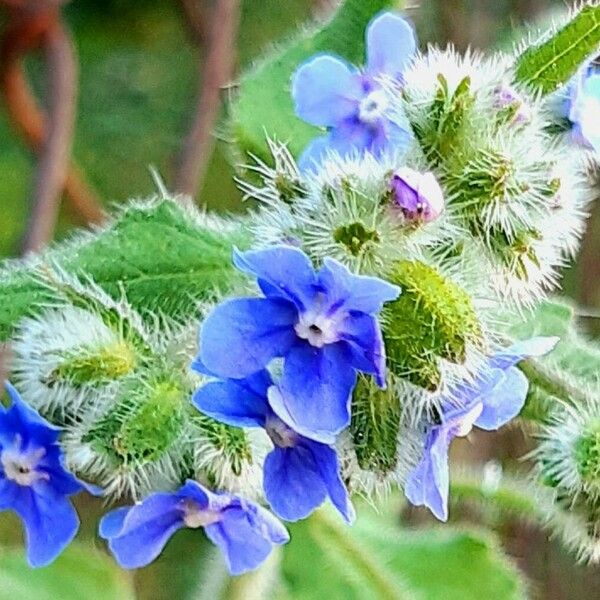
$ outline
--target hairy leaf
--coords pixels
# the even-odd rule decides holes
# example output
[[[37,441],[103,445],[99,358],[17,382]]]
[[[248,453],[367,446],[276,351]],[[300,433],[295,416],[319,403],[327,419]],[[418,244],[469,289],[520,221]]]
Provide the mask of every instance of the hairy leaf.
[[[568,82],[582,63],[600,49],[600,5],[594,6],[585,6],[572,20],[549,39],[539,45],[531,47],[525,51],[517,61],[516,70],[516,77],[518,81],[528,84],[531,88],[544,94],[549,94]]]
[[[94,282],[116,300],[126,297],[131,306],[144,315],[160,313],[178,319],[193,316],[197,311],[198,302],[212,297],[217,291],[227,292],[239,277],[231,264],[232,246],[247,246],[247,239],[241,228],[233,229],[228,226],[219,226],[168,199],[160,201],[126,208],[116,220],[105,229],[76,241],[58,245],[35,262],[37,273],[50,272],[57,266],[71,275]],[[10,266],[0,278],[0,341],[8,339],[21,318],[39,312],[40,308],[59,299],[60,295],[31,275],[33,268],[26,263],[22,266]]]
[[[355,64],[364,64],[364,36],[365,29],[372,17],[382,10],[399,8],[402,3],[398,0],[345,0],[329,23],[308,33],[304,31],[295,39],[283,46],[242,77],[237,98],[231,107],[230,130],[241,152],[251,152],[263,158],[268,158],[267,136],[288,142],[293,155],[299,153],[306,144],[319,133],[317,129],[298,119],[295,115],[290,88],[290,82],[293,72],[304,60],[319,52],[336,54]]]

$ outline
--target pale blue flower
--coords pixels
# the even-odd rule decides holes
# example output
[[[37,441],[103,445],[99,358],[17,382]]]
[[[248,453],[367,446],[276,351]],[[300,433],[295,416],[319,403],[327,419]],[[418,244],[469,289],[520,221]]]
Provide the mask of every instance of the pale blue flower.
[[[221,551],[232,575],[238,575],[257,568],[266,560],[274,545],[285,544],[290,538],[284,526],[264,508],[239,496],[225,493],[212,493],[195,481],[189,480],[176,493],[160,492],[152,494],[134,506],[116,509],[104,516],[100,524],[99,535],[108,541],[109,547],[119,564],[125,569],[134,569],[148,565],[156,559],[174,533],[182,528],[203,529],[206,535]]]
[[[450,444],[455,437],[466,436],[474,426],[487,430],[496,430],[517,416],[523,407],[528,391],[528,379],[515,365],[523,359],[541,356],[551,351],[559,338],[541,337],[517,343],[491,357],[481,375],[471,384],[465,384],[455,388],[441,407],[440,422],[429,426],[426,437],[422,460],[408,476],[405,487],[405,495],[412,504],[427,506],[439,520],[446,521],[448,516],[449,471],[448,454]]]
[[[283,246],[234,254],[234,264],[241,270],[256,277],[264,297],[231,299],[219,305],[208,315],[201,329],[199,361],[212,373],[224,379],[241,379],[262,370],[275,358],[284,357],[283,372],[278,385],[281,392],[279,397],[270,399],[271,407],[277,416],[296,432],[311,439],[325,443],[332,443],[336,435],[349,424],[351,394],[356,382],[357,370],[375,375],[380,386],[385,385],[385,352],[380,327],[376,316],[385,302],[395,299],[399,293],[399,288],[377,278],[354,275],[336,261],[326,258],[323,266],[317,273],[308,257],[299,249]]]
[[[332,446],[311,440],[296,433],[277,416],[270,407],[268,398],[282,395],[267,371],[261,371],[245,379],[214,381],[205,385],[194,394],[193,403],[202,412],[221,422],[238,427],[259,427],[265,429],[274,446],[273,450],[267,455],[264,465],[264,489],[266,498],[276,515],[288,521],[295,521],[306,518],[329,497],[347,522],[353,522],[354,512],[340,474],[340,467],[336,451]],[[194,363],[193,367],[202,373],[206,372],[205,366]]]
[[[416,42],[412,27],[398,14],[386,12],[373,19],[366,31],[367,63],[364,69],[360,70],[338,57],[325,54],[317,55],[299,67],[293,76],[292,91],[297,115],[310,124],[328,128],[328,133],[312,141],[304,151],[299,161],[300,167],[305,169],[319,162],[328,150],[333,150],[342,155],[358,152],[368,151],[378,156],[390,148],[404,148],[410,139],[410,128],[404,116],[392,115],[389,104],[389,99],[377,78],[384,75],[401,82],[403,73],[415,52]]]
[[[0,511],[12,510],[19,516],[25,527],[28,563],[33,567],[43,567],[54,561],[76,535],[79,527],[79,519],[69,497],[85,489],[96,494],[97,490],[81,482],[65,469],[63,454],[58,442],[60,430],[46,421],[22,400],[17,391],[9,384],[5,385],[13,404],[7,410],[0,405]]]
[[[573,123],[572,135],[575,141],[584,146],[600,152],[600,66],[592,63],[584,66],[573,80],[570,87],[570,97],[567,104],[569,120]]]

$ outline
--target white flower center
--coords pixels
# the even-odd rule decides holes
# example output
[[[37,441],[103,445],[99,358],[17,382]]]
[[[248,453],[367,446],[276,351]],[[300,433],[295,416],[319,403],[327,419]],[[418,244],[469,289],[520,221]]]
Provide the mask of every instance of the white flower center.
[[[277,417],[274,417],[267,420],[266,427],[265,426],[266,432],[274,445],[280,448],[290,448],[295,446],[297,441],[297,434]]]
[[[217,522],[221,519],[221,515],[218,511],[202,509],[197,502],[187,499],[184,503],[183,509],[184,513],[183,518],[185,525],[189,528],[195,529],[209,525]]]
[[[48,473],[36,470],[41,459],[46,455],[46,448],[39,448],[33,451],[25,452],[21,449],[22,445],[22,439],[20,435],[16,435],[14,447],[4,449],[0,454],[0,461],[6,478],[16,483],[21,486],[31,486],[36,482],[42,480],[49,480],[50,478]]]
[[[389,105],[389,100],[384,90],[378,89],[372,91],[360,102],[359,109],[359,120],[364,123],[368,124],[372,124],[378,121],[383,116]]]
[[[479,402],[465,415],[461,419],[458,425],[458,428],[454,434],[458,437],[464,437],[468,435],[471,431],[473,427],[475,422],[479,417],[483,410],[483,403]]]
[[[324,315],[316,310],[301,314],[298,322],[295,326],[295,332],[301,339],[305,339],[314,347],[321,348],[326,345],[338,341],[338,335],[337,331],[338,327],[339,319],[329,316]]]

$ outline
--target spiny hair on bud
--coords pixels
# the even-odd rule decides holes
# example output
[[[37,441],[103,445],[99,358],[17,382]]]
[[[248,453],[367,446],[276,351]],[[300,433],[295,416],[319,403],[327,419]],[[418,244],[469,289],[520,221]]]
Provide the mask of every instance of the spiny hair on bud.
[[[127,494],[137,498],[150,491],[160,489],[158,484],[169,485],[168,489],[180,482],[186,473],[191,472],[192,455],[187,432],[188,415],[191,410],[189,383],[176,372],[161,365],[152,365],[123,380],[101,408],[88,409],[79,415],[79,419],[67,424],[64,438],[67,460],[76,471],[99,483],[106,489],[108,495],[117,497]]]
[[[584,494],[592,500],[600,500],[600,406],[593,400],[594,396],[585,404],[579,403],[573,406],[562,403],[552,416],[550,423],[539,432],[540,442],[533,454],[540,477],[551,485],[564,491],[565,495],[575,500],[579,494]]]
[[[306,186],[294,157],[290,153],[286,144],[267,138],[267,143],[273,162],[272,167],[255,155],[249,155],[253,162],[240,167],[246,172],[246,177],[236,177],[236,182],[243,195],[244,200],[253,199],[263,204],[274,208],[282,204],[291,205],[300,198],[307,194]]]
[[[555,495],[554,502],[547,512],[546,526],[554,535],[559,537],[567,548],[583,563],[596,564],[600,562],[600,503],[598,498],[588,497],[585,493],[581,493],[575,498],[565,495],[563,490],[558,489]]]
[[[380,423],[376,422],[381,406],[375,404],[371,415],[363,414],[353,418],[354,425],[338,439],[337,446],[341,464],[342,476],[352,493],[358,494],[371,503],[376,504],[397,488],[402,488],[410,471],[416,466],[422,454],[423,446],[424,430],[405,420],[404,400],[397,397],[393,391],[382,391],[389,399],[389,409],[399,416],[399,420],[393,417],[383,415],[384,421]],[[359,428],[359,424],[366,419],[369,423],[363,432]]]
[[[68,415],[74,416],[86,406],[104,397],[98,390],[108,386],[132,373],[143,359],[141,352],[122,329],[109,327],[99,315],[77,307],[67,306],[62,308],[48,309],[36,317],[23,319],[13,341],[13,356],[12,367],[14,380],[27,402],[43,414],[52,415],[57,414],[62,420]]]
[[[206,478],[216,489],[226,489],[256,500],[263,500],[262,484],[264,459],[272,446],[268,436],[261,430],[236,428],[217,422],[199,412],[192,417],[189,430],[190,439],[193,450],[193,464],[195,476]]]

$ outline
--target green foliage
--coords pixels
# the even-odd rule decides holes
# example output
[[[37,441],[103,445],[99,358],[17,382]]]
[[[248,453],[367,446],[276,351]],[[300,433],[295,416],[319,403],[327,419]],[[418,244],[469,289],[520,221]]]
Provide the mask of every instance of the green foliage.
[[[39,312],[41,306],[52,302],[55,298],[52,292],[39,284],[26,269],[19,269],[18,271],[4,274],[0,271],[0,296],[2,300],[0,304],[0,342],[7,340],[13,332],[16,325],[23,318]]]
[[[57,246],[41,257],[41,264],[37,268],[44,272],[52,265],[57,265],[70,274],[93,281],[116,300],[126,297],[131,306],[144,315],[163,314],[178,320],[195,316],[199,301],[213,297],[218,292],[227,293],[239,278],[231,263],[231,252],[234,245],[244,247],[249,243],[241,226],[237,230],[213,225],[210,221],[192,213],[192,208],[183,208],[171,199],[164,199],[156,202],[128,207],[105,229],[96,234],[91,234],[77,241]],[[0,275],[0,294],[3,300],[0,310],[0,341],[8,339],[21,318],[39,311],[43,305],[58,299],[60,295],[31,276],[26,263],[23,267],[10,268]]]
[[[387,304],[383,312],[384,334],[389,369],[396,375],[433,392],[439,387],[441,375],[438,365],[439,357],[458,364],[465,362],[468,344],[480,345],[482,341],[481,327],[468,293],[433,268],[420,262],[401,261],[395,264],[389,279],[401,287],[402,293],[396,301]]]
[[[290,80],[295,69],[306,59],[318,52],[325,52],[339,55],[353,63],[361,65],[364,61],[364,31],[372,17],[382,10],[397,7],[401,4],[398,0],[346,0],[328,24],[309,33],[304,32],[260,63],[241,79],[237,98],[231,106],[230,130],[240,150],[253,153],[268,161],[269,155],[265,136],[287,141],[293,154],[297,155],[307,143],[318,134],[318,130],[298,119],[295,115],[290,89]]]
[[[399,399],[390,385],[387,390],[381,390],[370,378],[360,375],[353,394],[350,430],[353,438],[354,448],[359,466],[363,469],[372,471],[379,474],[387,474],[395,468],[398,460],[397,451],[397,438],[399,429],[401,413],[401,405]]]
[[[549,94],[568,82],[583,62],[600,49],[600,5],[583,7],[579,13],[566,25],[545,42],[527,49],[519,58],[516,65],[516,80],[528,84],[534,91]]]
[[[32,569],[28,567],[22,552],[11,551],[0,553],[0,600],[81,600],[85,599],[104,600],[133,600],[134,594],[128,576],[105,554],[76,543],[68,548],[52,565],[43,569]]]
[[[403,599],[436,600],[472,600],[488,597],[497,600],[519,599],[524,597],[523,586],[515,569],[508,564],[491,540],[474,533],[448,528],[418,532],[400,529],[393,521],[372,515],[365,510],[353,529],[347,529],[336,520],[321,512],[291,528],[293,543],[285,548],[283,567],[284,575],[289,591],[286,597],[295,600],[314,600],[325,598],[332,600],[390,600]],[[313,564],[319,565],[319,569],[305,569],[308,560]]]

